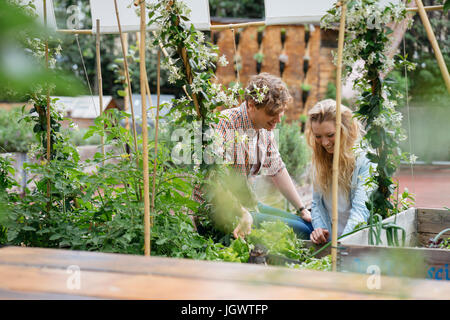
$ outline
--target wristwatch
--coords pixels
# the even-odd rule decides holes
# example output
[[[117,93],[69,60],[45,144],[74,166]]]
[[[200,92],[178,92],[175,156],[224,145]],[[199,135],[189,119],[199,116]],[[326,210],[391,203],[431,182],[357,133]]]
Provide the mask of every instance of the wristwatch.
[[[303,210],[305,209],[305,207],[301,207],[297,209],[296,212],[298,215],[301,215]]]

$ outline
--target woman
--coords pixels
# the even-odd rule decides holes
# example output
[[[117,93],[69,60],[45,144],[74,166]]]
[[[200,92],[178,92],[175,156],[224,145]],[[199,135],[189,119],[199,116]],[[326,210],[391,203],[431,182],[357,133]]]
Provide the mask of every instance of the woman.
[[[309,237],[314,244],[321,244],[330,240],[332,224],[332,167],[336,128],[336,101],[328,99],[316,104],[308,113],[309,117],[306,128],[306,134],[308,145],[312,148],[313,198],[311,210],[313,230]],[[365,204],[368,199],[368,192],[364,185],[369,175],[370,162],[362,153],[355,150],[357,143],[361,136],[361,126],[349,108],[341,105],[341,127],[338,184],[338,236],[345,234],[353,230],[356,225],[362,222],[368,222],[369,212]]]

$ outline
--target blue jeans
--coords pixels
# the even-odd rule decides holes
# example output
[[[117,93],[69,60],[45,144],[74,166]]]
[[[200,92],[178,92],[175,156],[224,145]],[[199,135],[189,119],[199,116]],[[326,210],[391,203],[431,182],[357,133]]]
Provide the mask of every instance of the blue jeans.
[[[266,221],[275,221],[279,220],[286,223],[288,225],[293,228],[294,231],[300,239],[309,240],[310,234],[314,229],[311,223],[305,221],[300,217],[296,215],[286,211],[268,206],[258,202],[258,208],[260,212],[251,212],[255,225],[258,226],[261,222]]]

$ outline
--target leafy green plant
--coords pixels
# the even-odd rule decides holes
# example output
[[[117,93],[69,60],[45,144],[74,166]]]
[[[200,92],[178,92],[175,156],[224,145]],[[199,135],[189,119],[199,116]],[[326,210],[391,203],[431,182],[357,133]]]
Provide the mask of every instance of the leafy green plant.
[[[265,55],[261,52],[257,52],[253,57],[258,63],[262,63],[264,60]]]
[[[332,270],[332,266],[331,255],[327,255],[326,257],[320,258],[308,257],[304,262],[300,264],[288,264],[288,267],[295,269],[306,270],[327,271],[331,271]]]
[[[299,239],[297,237],[292,228],[287,225],[287,224],[280,221],[273,222],[269,221],[265,221],[256,229],[253,230],[248,237],[248,242],[254,245],[259,244],[265,246],[267,249],[269,254],[274,254],[281,255],[287,258],[298,260],[303,260],[309,250],[303,248],[303,242]]]
[[[312,86],[306,83],[302,83],[301,86],[302,91],[310,92],[309,91],[311,90]]]
[[[8,110],[0,110],[0,153],[7,152],[27,152],[33,143],[38,142],[34,136],[32,128],[21,121],[22,113],[19,108],[18,108],[7,111]]]
[[[288,123],[285,116],[277,126],[279,137],[279,144],[278,148],[282,159],[285,164],[288,171],[293,178],[298,182],[300,178],[304,173],[310,158],[310,150],[307,146],[304,136],[301,132],[300,123],[295,121]]]

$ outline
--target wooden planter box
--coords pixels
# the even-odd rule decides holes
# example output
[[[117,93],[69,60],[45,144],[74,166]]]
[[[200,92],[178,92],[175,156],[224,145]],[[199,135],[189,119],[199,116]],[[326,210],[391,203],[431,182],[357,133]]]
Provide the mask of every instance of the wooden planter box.
[[[450,280],[450,250],[445,249],[427,248],[429,239],[434,237],[441,231],[450,227],[450,210],[436,209],[411,208],[393,217],[387,218],[384,222],[395,221],[406,230],[406,247],[388,247],[384,229],[381,236],[382,245],[376,246],[368,245],[369,230],[365,229],[340,240],[340,248],[338,256],[338,270],[342,272],[372,273],[379,272],[383,275],[400,276],[441,280]],[[450,236],[450,231],[442,236],[446,238]]]

